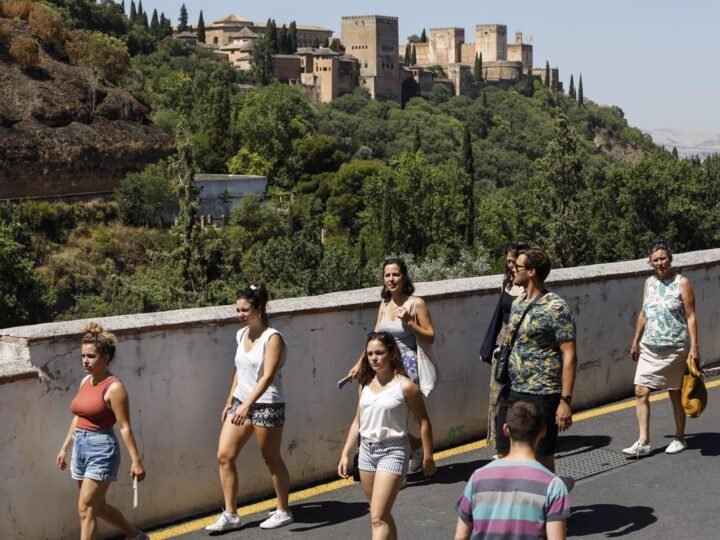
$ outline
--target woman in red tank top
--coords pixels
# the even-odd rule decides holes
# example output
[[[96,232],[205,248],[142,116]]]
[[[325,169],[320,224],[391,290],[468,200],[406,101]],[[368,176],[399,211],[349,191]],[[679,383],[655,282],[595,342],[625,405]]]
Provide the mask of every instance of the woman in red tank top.
[[[115,354],[116,338],[97,324],[91,323],[86,327],[82,342],[82,362],[87,376],[83,378],[78,393],[71,403],[71,410],[74,415],[66,438],[56,459],[57,467],[64,471],[67,466],[66,457],[72,443],[71,476],[78,481],[79,492],[78,508],[81,528],[81,540],[96,539],[97,517],[122,530],[129,539],[144,540],[149,538],[146,534],[130,524],[119,510],[104,501],[110,482],[116,480],[120,461],[120,448],[113,429],[115,423],[119,424],[121,434],[132,460],[130,475],[141,481],[146,475],[130,425],[128,395],[122,381],[110,373],[108,367]]]

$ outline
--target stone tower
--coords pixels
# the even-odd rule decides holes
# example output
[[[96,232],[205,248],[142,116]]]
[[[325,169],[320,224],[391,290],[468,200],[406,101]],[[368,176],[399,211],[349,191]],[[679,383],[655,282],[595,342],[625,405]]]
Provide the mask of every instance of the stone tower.
[[[507,59],[510,61],[517,61],[522,63],[523,75],[527,74],[528,70],[533,68],[533,46],[530,44],[523,43],[523,36],[522,32],[515,32],[515,43],[507,45]]]
[[[465,33],[463,28],[431,28],[429,31],[429,63],[432,64],[446,65],[462,61],[461,53],[462,45],[465,40]]]
[[[476,26],[476,53],[482,54],[483,62],[488,62],[503,61],[507,60],[507,26],[495,24],[480,24]]]
[[[347,16],[341,18],[341,41],[345,47],[346,54],[358,58],[361,85],[367,87],[374,99],[399,101],[401,97],[400,64],[398,48],[399,38],[397,17],[373,15],[366,16]]]

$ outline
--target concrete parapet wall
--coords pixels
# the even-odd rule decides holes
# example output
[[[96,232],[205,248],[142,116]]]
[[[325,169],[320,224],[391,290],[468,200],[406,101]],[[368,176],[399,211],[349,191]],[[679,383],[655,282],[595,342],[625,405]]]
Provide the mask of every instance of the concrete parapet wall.
[[[131,420],[149,476],[141,485],[139,510],[130,511],[129,459],[124,449],[120,481],[110,489],[109,498],[137,523],[151,525],[219,507],[222,500],[215,459],[220,413],[228,392],[233,369],[237,325],[232,306],[106,318],[98,322],[118,335],[119,345],[113,371],[124,380],[130,395]],[[58,472],[53,463],[70,421],[69,405],[83,375],[79,355],[81,334],[86,320],[0,330],[0,441],[3,477],[0,487],[0,538],[77,538],[76,488],[68,473]],[[357,392],[351,385],[339,392],[334,385],[355,360],[376,316],[379,288],[276,301],[270,304],[272,324],[284,334],[289,351],[283,374],[288,403],[283,450],[294,486],[333,477],[340,450],[356,406]],[[641,301],[643,279],[650,273],[646,260],[555,270],[550,275],[550,288],[567,299],[577,319],[579,368],[573,404],[578,409],[632,395],[633,366],[628,351]],[[489,368],[477,360],[477,352],[498,297],[500,276],[482,277],[418,284],[417,291],[428,301],[438,337],[431,351],[442,373],[442,381],[427,402],[438,447],[485,435]],[[701,353],[706,361],[720,358],[720,310],[720,249],[676,255],[675,266],[691,279],[696,292]],[[238,458],[241,500],[271,494],[270,479],[253,440]],[[37,499],[43,500],[42,519],[38,519]]]

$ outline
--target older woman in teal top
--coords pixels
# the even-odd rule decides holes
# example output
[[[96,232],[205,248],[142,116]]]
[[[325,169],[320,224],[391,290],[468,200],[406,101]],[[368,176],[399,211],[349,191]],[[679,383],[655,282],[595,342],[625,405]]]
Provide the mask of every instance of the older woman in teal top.
[[[631,348],[631,357],[637,364],[635,379],[636,409],[639,427],[639,439],[632,445],[622,451],[629,456],[640,457],[650,453],[649,428],[650,406],[649,395],[652,390],[667,389],[673,408],[676,428],[675,437],[665,450],[669,455],[681,452],[688,447],[685,441],[685,415],[681,405],[681,390],[688,352],[697,361],[699,355],[694,293],[690,281],[672,268],[672,252],[668,243],[663,241],[657,241],[650,244],[648,252],[654,275],[648,278],[645,283],[642,309],[638,317],[634,339]]]

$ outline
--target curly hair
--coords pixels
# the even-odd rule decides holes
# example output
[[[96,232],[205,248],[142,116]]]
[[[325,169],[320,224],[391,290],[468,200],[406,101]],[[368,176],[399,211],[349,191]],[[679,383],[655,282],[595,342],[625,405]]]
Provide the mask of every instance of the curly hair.
[[[93,322],[87,325],[84,329],[84,335],[82,339],[82,344],[94,345],[99,353],[104,356],[108,356],[108,363],[113,359],[116,351],[117,339],[115,335],[104,330],[102,326]]]
[[[385,346],[387,352],[391,354],[391,367],[396,374],[407,376],[407,375],[397,343],[392,335],[387,332],[372,332],[368,334],[358,377],[359,385],[364,386],[370,383],[375,376],[375,373],[370,364],[367,353],[367,346],[370,341],[378,340]]]

